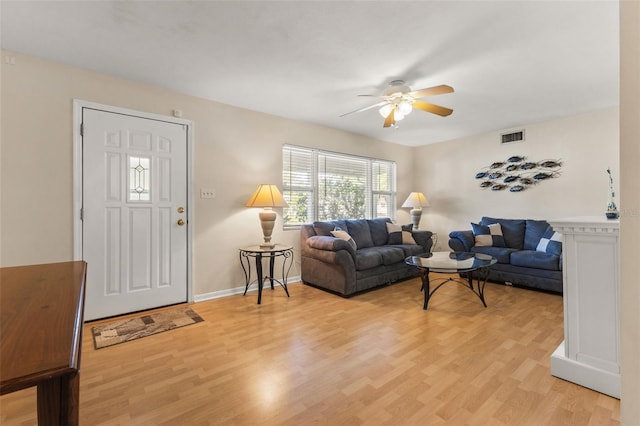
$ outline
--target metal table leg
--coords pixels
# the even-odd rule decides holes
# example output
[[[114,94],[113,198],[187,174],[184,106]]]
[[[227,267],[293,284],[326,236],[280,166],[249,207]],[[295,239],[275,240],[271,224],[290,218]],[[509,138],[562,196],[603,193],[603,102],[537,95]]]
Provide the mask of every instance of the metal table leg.
[[[467,283],[459,279],[450,277],[444,278],[438,278],[435,280],[442,280],[431,292],[430,288],[429,269],[425,268],[421,270],[422,286],[421,290],[425,292],[423,309],[427,310],[429,301],[433,294],[445,284],[449,282],[456,282],[470,289],[481,301],[485,309],[487,306],[484,296],[484,289],[489,273],[489,268],[480,268],[475,271],[477,275],[476,279],[477,289],[474,287],[473,278],[473,274],[470,272],[467,273]]]

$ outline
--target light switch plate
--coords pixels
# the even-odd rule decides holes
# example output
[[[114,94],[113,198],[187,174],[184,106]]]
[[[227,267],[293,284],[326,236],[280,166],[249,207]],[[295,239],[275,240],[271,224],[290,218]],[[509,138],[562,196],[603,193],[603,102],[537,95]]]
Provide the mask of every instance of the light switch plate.
[[[215,190],[201,188],[200,193],[200,198],[203,199],[210,199],[215,198]]]

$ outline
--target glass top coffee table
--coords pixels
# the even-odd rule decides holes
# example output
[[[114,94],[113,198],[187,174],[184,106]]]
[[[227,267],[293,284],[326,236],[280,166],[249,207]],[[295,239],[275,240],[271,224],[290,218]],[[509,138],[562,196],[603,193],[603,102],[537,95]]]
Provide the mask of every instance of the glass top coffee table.
[[[479,297],[485,308],[487,307],[484,297],[484,289],[489,272],[489,267],[496,263],[497,259],[489,255],[479,253],[463,252],[434,252],[406,258],[405,263],[419,268],[422,281],[422,286],[421,291],[424,291],[424,302],[423,309],[427,310],[429,300],[436,291],[445,284],[452,281],[463,285],[468,288]],[[445,277],[432,280],[437,286],[432,290],[430,290],[431,281],[429,275],[430,272],[446,274],[458,274],[462,273],[466,274],[466,282],[459,278]],[[474,274],[476,283],[474,287]]]

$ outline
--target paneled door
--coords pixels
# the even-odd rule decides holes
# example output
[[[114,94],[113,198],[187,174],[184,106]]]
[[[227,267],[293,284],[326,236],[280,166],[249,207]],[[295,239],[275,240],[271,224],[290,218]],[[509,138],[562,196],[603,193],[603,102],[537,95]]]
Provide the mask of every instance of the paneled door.
[[[82,108],[82,255],[88,266],[85,312],[85,320],[97,319],[187,301],[188,269],[187,254],[187,126],[169,122],[88,108]]]

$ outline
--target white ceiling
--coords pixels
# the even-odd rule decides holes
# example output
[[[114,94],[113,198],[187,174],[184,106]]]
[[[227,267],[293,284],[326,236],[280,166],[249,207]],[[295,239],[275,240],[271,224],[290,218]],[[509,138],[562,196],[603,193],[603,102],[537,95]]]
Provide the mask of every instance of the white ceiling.
[[[618,105],[619,6],[617,1],[283,1],[125,1],[1,1],[1,48],[152,84],[247,109],[345,130],[404,145],[417,146],[490,131],[511,129],[526,124]],[[425,99],[455,110],[446,118],[416,110],[395,128],[382,129],[383,119],[374,109],[340,118],[340,115],[376,102],[356,95],[381,93],[392,79],[403,79],[413,90],[448,83],[456,92]]]

